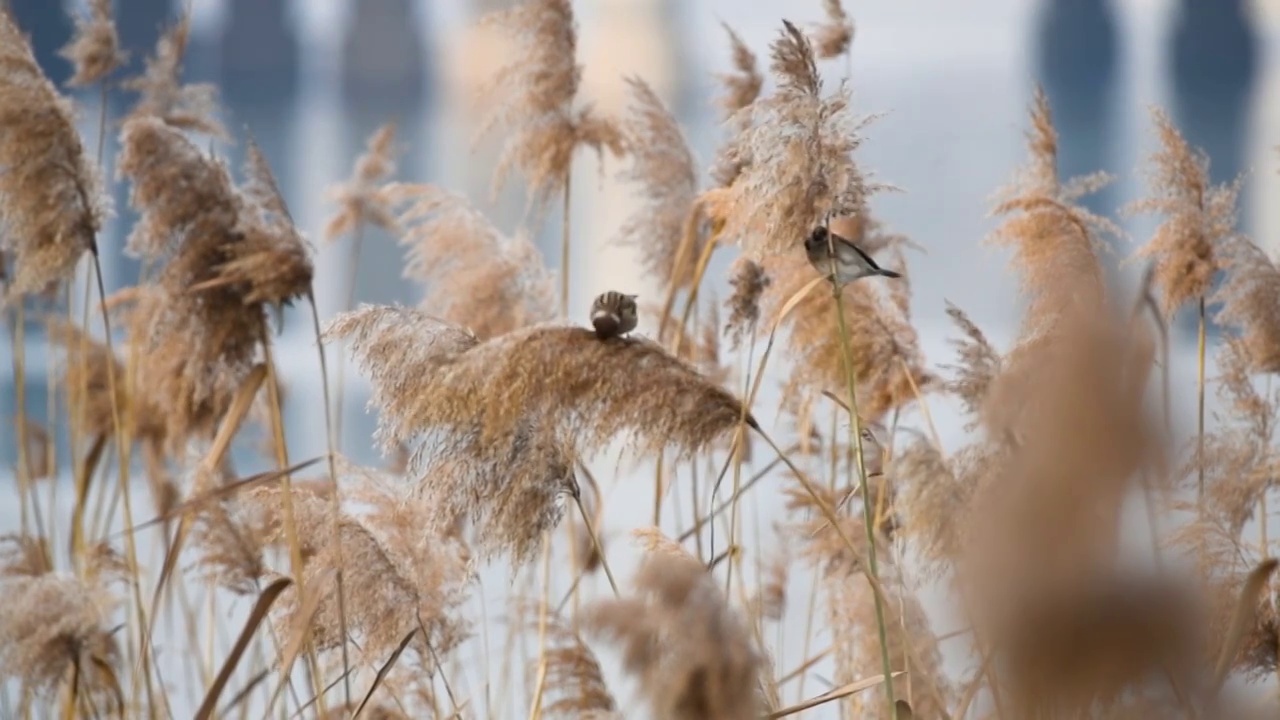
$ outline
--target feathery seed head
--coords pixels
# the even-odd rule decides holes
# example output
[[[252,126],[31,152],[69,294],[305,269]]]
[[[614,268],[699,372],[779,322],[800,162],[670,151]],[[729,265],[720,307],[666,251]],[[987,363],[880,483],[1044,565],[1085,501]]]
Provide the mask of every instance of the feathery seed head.
[[[578,147],[591,147],[601,156],[606,149],[619,158],[625,151],[624,139],[615,122],[587,106],[575,107],[582,72],[576,58],[577,31],[570,0],[526,0],[522,4],[484,16],[481,23],[500,27],[512,37],[515,58],[499,70],[481,91],[483,97],[492,99],[494,104],[478,135],[482,136],[497,125],[508,128],[512,134],[506,141],[494,177],[494,192],[501,189],[513,168],[525,175],[530,207],[541,214],[553,196],[565,189],[573,155]]]
[[[1222,305],[1215,317],[1215,321],[1237,328],[1241,333],[1241,349],[1248,371],[1262,373],[1280,372],[1280,329],[1275,320],[1280,316],[1280,271],[1267,253],[1248,238],[1241,236],[1233,236],[1222,240],[1215,252],[1224,264],[1229,280],[1223,283],[1209,300]]]
[[[190,14],[186,13],[160,38],[154,55],[146,60],[144,74],[125,81],[121,87],[139,93],[139,99],[125,120],[154,117],[178,129],[202,133],[220,139],[229,139],[229,135],[216,117],[218,110],[218,92],[216,86],[209,84],[181,84],[183,60],[190,32]]]
[[[825,22],[816,25],[813,32],[813,40],[819,59],[830,59],[848,52],[854,36],[854,24],[847,14],[840,0],[823,0],[823,6],[826,17]]]
[[[29,42],[8,13],[0,12],[0,105],[0,185],[0,250],[13,253],[6,295],[10,298],[44,291],[70,277],[85,250],[95,250],[95,238],[107,211],[97,172],[86,156],[76,127],[71,104],[44,75],[32,54]]]
[[[75,24],[75,33],[70,43],[59,52],[74,65],[75,72],[67,84],[73,87],[83,87],[100,82],[120,67],[127,60],[127,54],[119,48],[119,39],[112,13],[111,0],[89,0],[87,17],[78,13],[74,16]]]
[[[730,308],[730,317],[725,327],[725,333],[731,337],[734,349],[738,347],[747,333],[754,329],[760,318],[760,299],[771,282],[763,267],[746,256],[741,256],[732,263],[730,283],[735,290],[726,305]]]
[[[679,124],[649,85],[639,78],[631,77],[626,81],[631,94],[631,106],[621,129],[633,163],[623,178],[639,185],[642,203],[624,222],[619,232],[618,243],[639,247],[646,271],[666,286],[686,287],[693,281],[693,267],[707,241],[698,224],[696,164]]]
[[[647,552],[634,579],[636,593],[624,598],[598,601],[588,612],[587,626],[593,633],[608,638],[621,646],[624,668],[638,678],[643,695],[657,717],[675,720],[746,720],[761,715],[758,688],[763,660],[742,617],[728,604],[710,574],[691,556],[668,552]]]
[[[722,149],[716,166],[735,169],[732,173],[717,172],[718,180],[733,175],[732,184],[703,193],[709,217],[724,223],[723,234],[738,241],[756,257],[782,252],[798,243],[828,216],[854,213],[863,209],[870,194],[885,187],[868,183],[851,156],[861,143],[859,131],[869,121],[852,116],[848,87],[842,84],[835,94],[824,99],[811,43],[793,24],[784,21],[784,30],[772,47],[772,69],[779,83],[775,92],[739,112],[731,122],[738,124],[741,131]]]
[[[757,67],[757,57],[734,30],[726,23],[721,24],[728,35],[732,50],[732,62],[735,72],[716,76],[724,86],[725,94],[716,100],[727,119],[749,106],[759,97],[763,84],[763,79]]]
[[[1157,109],[1152,111],[1161,147],[1151,158],[1149,176],[1152,196],[1129,205],[1128,213],[1159,213],[1165,218],[1149,242],[1137,251],[1136,256],[1155,260],[1155,284],[1160,289],[1162,310],[1169,316],[1185,303],[1205,296],[1210,290],[1213,278],[1220,265],[1216,252],[1236,235],[1237,203],[1242,181],[1212,187],[1209,178],[1209,159],[1203,152],[1192,148],[1165,113]]]
[[[516,329],[551,319],[557,306],[554,278],[536,247],[526,235],[505,236],[478,210],[463,197],[434,185],[394,183],[384,189],[384,198],[391,209],[399,208],[396,223],[403,231],[399,243],[407,248],[404,276],[422,283],[428,288],[421,307],[447,321],[465,327],[482,339],[496,337]]]
[[[396,127],[394,123],[387,123],[367,139],[365,152],[357,159],[352,177],[345,182],[330,189],[328,195],[338,204],[338,211],[329,219],[323,234],[326,241],[332,242],[344,235],[355,231],[363,222],[390,231],[397,231],[397,223],[384,190],[379,185],[395,173],[396,167],[394,142]]]

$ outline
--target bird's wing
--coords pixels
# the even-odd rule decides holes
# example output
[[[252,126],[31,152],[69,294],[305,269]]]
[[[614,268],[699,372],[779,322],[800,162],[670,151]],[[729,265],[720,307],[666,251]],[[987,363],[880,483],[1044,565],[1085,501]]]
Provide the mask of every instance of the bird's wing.
[[[844,245],[850,248],[859,255],[866,264],[871,268],[876,270],[880,270],[879,266],[871,257],[852,242],[842,237],[833,234],[836,239]]]

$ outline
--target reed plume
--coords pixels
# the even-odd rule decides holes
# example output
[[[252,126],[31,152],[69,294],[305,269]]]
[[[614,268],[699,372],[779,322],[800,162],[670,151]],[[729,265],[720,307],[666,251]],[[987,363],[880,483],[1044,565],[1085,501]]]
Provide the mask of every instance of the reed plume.
[[[113,16],[111,0],[91,0],[88,4],[88,15],[74,14],[75,33],[70,43],[61,50],[60,54],[71,62],[75,72],[67,84],[73,87],[83,87],[95,84],[103,80],[126,62],[127,54],[120,49],[118,35]]]
[[[1221,264],[1216,252],[1222,243],[1230,241],[1235,235],[1237,197],[1241,188],[1240,180],[1228,185],[1212,186],[1209,177],[1209,159],[1203,151],[1192,148],[1165,112],[1153,108],[1152,113],[1161,148],[1150,157],[1149,181],[1151,196],[1133,203],[1126,208],[1129,213],[1158,213],[1164,218],[1149,241],[1136,252],[1135,257],[1152,259],[1155,267],[1154,282],[1160,293],[1162,310],[1169,317],[1185,303],[1207,296]]]
[[[560,516],[555,497],[576,491],[571,469],[578,454],[600,448],[624,434],[641,453],[671,446],[688,453],[703,448],[736,425],[742,409],[737,400],[647,339],[617,338],[602,342],[587,328],[540,325],[516,330],[482,342],[466,331],[414,309],[368,306],[335,318],[325,333],[328,339],[352,338],[353,355],[374,384],[372,404],[380,409],[378,439],[385,451],[406,440],[419,443],[411,459],[410,473],[424,483],[423,491],[438,504],[443,522],[468,514],[482,522],[480,538],[487,550],[508,549],[522,559],[537,548],[538,531],[553,526]]]
[[[1211,297],[1212,302],[1222,304],[1214,318],[1217,322],[1237,329],[1241,334],[1239,339],[1249,373],[1280,373],[1280,329],[1273,320],[1280,311],[1280,270],[1269,255],[1248,238],[1241,236],[1234,236],[1223,240],[1217,249],[1228,278]]]
[[[982,331],[963,310],[948,302],[946,312],[964,336],[961,340],[951,339],[950,343],[957,349],[958,365],[943,367],[955,371],[955,377],[945,383],[945,390],[960,399],[969,418],[966,430],[973,430],[977,424],[977,418],[991,385],[1000,373],[1002,360],[1000,353],[992,346]]]
[[[0,237],[0,249],[12,254],[5,295],[8,299],[43,292],[71,277],[84,251],[96,251],[96,236],[108,211],[97,169],[86,156],[76,127],[73,106],[44,75],[32,53],[29,42],[8,13],[0,12],[0,128],[0,169],[0,221],[6,229]]]
[[[812,518],[793,521],[793,536],[807,538],[800,554],[820,570],[836,667],[836,683],[850,682],[882,673],[881,645],[876,633],[877,619],[874,592],[866,578],[864,564],[870,550],[860,518],[842,516],[840,533],[813,511],[818,508],[812,495],[788,487],[788,509],[794,513],[804,512]],[[908,677],[895,678],[895,698],[911,698],[912,709],[921,717],[942,717],[951,698],[937,643],[921,605],[891,557],[881,551],[877,570],[880,585],[891,597],[885,598],[884,606],[890,664],[894,670],[906,670]],[[881,697],[870,693],[849,698],[845,717],[888,717],[889,708]],[[856,555],[840,536],[857,542]],[[833,493],[822,500],[834,508],[837,500]],[[887,538],[876,532],[876,545],[887,544]]]
[[[626,80],[631,99],[629,111],[621,127],[632,163],[624,178],[637,186],[642,202],[620,227],[617,243],[635,246],[639,250],[645,271],[666,287],[688,288],[694,281],[692,260],[701,257],[705,243],[710,241],[701,231],[696,203],[698,188],[696,163],[679,124],[649,85],[640,78],[633,77]]]
[[[702,195],[712,223],[723,223],[722,233],[755,255],[775,254],[796,246],[829,215],[850,214],[863,210],[868,195],[882,187],[867,181],[851,156],[861,144],[860,130],[869,120],[854,117],[846,84],[825,99],[811,43],[796,26],[784,20],[784,29],[771,48],[771,69],[779,84],[774,93],[737,112],[729,121],[742,129],[721,149],[716,165],[740,169],[731,185],[710,190]]]
[[[393,233],[398,228],[391,204],[382,186],[397,170],[395,146],[396,127],[393,122],[380,127],[367,139],[365,152],[357,158],[352,175],[348,180],[329,189],[327,195],[337,205],[337,209],[327,222],[323,234],[326,241],[332,242],[345,235],[353,233],[365,223]]]
[[[1101,245],[1100,234],[1120,235],[1121,231],[1111,221],[1095,215],[1075,204],[1077,200],[1107,185],[1112,179],[1103,172],[1061,182],[1057,170],[1057,137],[1047,96],[1041,88],[1037,88],[1030,115],[1031,127],[1028,137],[1030,156],[1028,164],[1019,170],[1014,182],[998,191],[991,215],[1006,218],[985,241],[992,244],[1013,246],[1014,250],[1013,265],[1020,273],[1029,308],[1024,315],[1024,330],[1052,320],[1063,308],[1081,305],[1097,310],[1104,301],[1104,280],[1098,256]]]
[[[717,103],[727,119],[752,104],[760,95],[763,85],[763,79],[757,67],[757,57],[736,32],[726,23],[721,23],[731,43],[731,55],[734,72],[716,76],[724,88],[724,94],[717,99]]]
[[[420,282],[427,288],[421,308],[455,324],[464,326],[483,341],[554,317],[556,300],[554,281],[538,250],[526,235],[504,236],[463,197],[434,185],[397,183],[385,188],[385,197],[392,208],[399,208],[394,222],[403,230],[399,243],[407,247],[404,277]]]
[[[867,283],[848,283],[839,292],[849,326],[849,337],[857,394],[857,407],[864,422],[880,422],[887,413],[910,403],[937,381],[924,366],[916,332],[909,322],[910,309],[906,294],[892,294]],[[846,392],[846,374],[838,335],[832,332],[838,312],[828,295],[813,290],[797,303],[786,319],[787,332],[786,347],[796,360],[783,392],[787,401],[802,409],[810,406],[823,391]],[[788,300],[814,279],[816,273],[800,248],[793,249],[790,253],[765,259],[764,268],[773,281],[764,294],[764,313],[770,324],[776,321]],[[910,292],[901,255],[890,266],[904,274],[901,291]],[[867,236],[874,237],[878,229]]]
[[[529,208],[542,212],[557,193],[567,192],[572,158],[577,147],[590,147],[602,156],[605,150],[620,158],[625,150],[624,138],[614,120],[597,112],[591,105],[577,105],[582,69],[576,59],[577,31],[571,0],[526,0],[520,5],[485,15],[481,25],[494,26],[506,32],[513,45],[513,59],[496,72],[480,91],[482,97],[492,98],[493,106],[481,127],[480,136],[498,126],[510,130],[494,175],[494,191],[500,190],[513,169],[526,176]]]
[[[821,59],[829,59],[848,53],[854,36],[854,24],[843,7],[840,0],[823,0],[823,9],[826,16],[825,21],[814,26],[812,35],[817,57]]]
[[[761,716],[760,684],[762,658],[741,615],[729,607],[717,584],[700,563],[685,553],[646,552],[634,579],[635,593],[628,597],[599,601],[589,608],[586,623],[592,633],[606,638],[621,647],[624,669],[639,680],[640,691],[656,718],[667,720],[745,720]]]
[[[547,619],[547,648],[545,652],[545,688],[540,709],[543,717],[585,720],[620,720],[622,715],[604,678],[602,669],[596,657],[573,626],[555,616]],[[536,670],[538,662],[532,662],[530,670]],[[531,624],[535,629],[538,625],[536,617]]]
[[[123,129],[120,173],[132,181],[130,202],[142,215],[127,241],[130,252],[161,265],[154,284],[141,294],[131,313],[134,341],[147,343],[139,361],[141,376],[153,379],[146,387],[154,403],[164,411],[172,443],[211,431],[242,380],[257,360],[267,327],[266,305],[283,305],[309,292],[312,269],[308,252],[289,217],[264,159],[251,145],[246,167],[246,183],[237,189],[224,163],[205,156],[181,132],[159,119],[146,117],[128,121]]]
[[[734,261],[730,274],[730,283],[735,290],[726,304],[730,309],[730,316],[723,330],[731,339],[732,347],[736,349],[741,343],[745,335],[753,331],[761,317],[761,300],[772,281],[762,266],[746,257],[740,257]]]
[[[138,94],[139,98],[126,117],[126,121],[143,118],[154,117],[177,129],[205,134],[217,139],[228,140],[229,135],[218,119],[218,89],[212,84],[182,84],[183,61],[190,33],[190,15],[187,11],[159,38],[154,55],[146,59],[143,74],[123,81],[122,87]]]
[[[119,697],[115,671],[121,660],[119,648],[110,629],[116,602],[110,584],[126,575],[123,564],[109,550],[96,548],[86,556],[87,564],[83,578],[54,571],[46,553],[38,550],[44,546],[44,538],[10,536],[3,540],[14,544],[14,549],[6,553],[0,568],[0,592],[4,593],[5,601],[0,607],[0,677],[19,679],[30,690],[46,695],[53,692],[64,682],[74,679],[77,688],[72,692],[104,697]]]

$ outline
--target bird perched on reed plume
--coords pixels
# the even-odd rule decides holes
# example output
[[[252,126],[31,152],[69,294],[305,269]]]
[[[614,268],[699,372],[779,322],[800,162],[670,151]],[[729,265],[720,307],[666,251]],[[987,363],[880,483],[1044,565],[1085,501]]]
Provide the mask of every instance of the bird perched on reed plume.
[[[638,316],[636,300],[637,295],[620,293],[616,291],[610,291],[597,296],[593,303],[591,313],[591,322],[598,338],[603,340],[624,335],[635,329],[638,322]]]
[[[873,259],[849,240],[829,230],[824,226],[817,226],[805,241],[805,248],[809,261],[819,273],[832,279],[835,284],[843,285],[864,277],[879,276],[894,278],[902,277],[898,272],[881,268]],[[834,257],[834,276],[832,266]]]

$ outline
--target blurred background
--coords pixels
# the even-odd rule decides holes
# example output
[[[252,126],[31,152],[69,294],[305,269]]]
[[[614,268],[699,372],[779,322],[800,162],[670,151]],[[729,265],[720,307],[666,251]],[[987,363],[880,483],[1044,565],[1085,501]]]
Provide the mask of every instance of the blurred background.
[[[887,223],[928,250],[910,257],[916,294],[915,310],[927,358],[945,362],[945,299],[964,307],[997,342],[1007,338],[1017,317],[1014,278],[1004,271],[1002,254],[979,244],[989,228],[988,199],[1022,160],[1026,111],[1035,82],[1048,89],[1060,135],[1063,176],[1106,170],[1119,180],[1087,202],[1093,211],[1110,215],[1145,191],[1140,166],[1153,146],[1149,107],[1166,107],[1191,142],[1210,153],[1215,182],[1248,173],[1242,200],[1242,229],[1268,248],[1280,241],[1280,153],[1280,77],[1274,48],[1280,25],[1280,0],[913,0],[849,0],[846,4],[857,25],[852,58],[852,88],[860,111],[884,116],[868,127],[863,166],[906,192],[880,196],[874,208]],[[221,88],[226,122],[239,141],[216,150],[238,164],[249,134],[264,148],[300,226],[319,244],[318,233],[330,211],[324,189],[346,177],[367,136],[386,120],[398,122],[403,180],[434,182],[465,193],[509,232],[521,223],[524,205],[518,181],[491,200],[489,186],[498,137],[470,148],[477,117],[469,101],[476,84],[501,63],[500,40],[473,29],[481,13],[510,4],[509,0],[195,0],[186,80],[213,82]],[[720,21],[733,25],[764,61],[783,17],[802,24],[821,19],[820,1],[743,3],[732,0],[582,0],[576,3],[586,98],[615,113],[625,109],[622,77],[636,73],[654,86],[679,118],[700,161],[708,162],[723,134],[710,99],[717,91],[714,74],[728,68],[728,49]],[[631,250],[609,242],[631,205],[629,187],[613,180],[621,165],[583,156],[577,162],[574,204],[573,306],[584,321],[590,297],[606,288],[620,288],[652,299],[660,292],[640,277]],[[78,0],[8,0],[50,77],[61,83],[70,72],[57,50],[68,40]],[[357,301],[414,303],[419,291],[401,278],[402,252],[391,237],[374,237],[364,244],[355,291]],[[183,7],[172,0],[116,0],[122,42],[132,57],[125,75],[139,72],[161,31]],[[296,309],[280,341],[292,398],[315,398],[310,322]],[[135,283],[139,266],[120,250],[133,219],[123,183],[112,189],[116,215],[101,240],[109,291]],[[338,243],[317,255],[317,291],[324,317],[342,309],[348,294],[349,243]],[[290,445],[305,453],[324,444],[315,408],[290,402]],[[33,418],[41,418],[42,347],[34,324],[30,355]],[[553,211],[535,232],[549,265],[558,266],[558,218]],[[1115,248],[1115,267],[1152,230],[1152,218],[1123,221],[1132,241]],[[346,437],[366,437],[373,424],[358,402],[346,403]],[[86,137],[94,137],[99,109],[96,88],[78,97]],[[0,366],[0,403],[13,407],[11,363]],[[108,97],[108,118],[125,113],[133,99],[117,90]],[[1184,318],[1175,337],[1194,342],[1194,318]],[[839,59],[822,68],[831,84],[846,70]],[[0,443],[0,463],[13,462],[11,432]],[[356,458],[368,461],[366,442],[345,446]],[[108,176],[116,148],[107,147]]]
[[[915,320],[925,358],[934,366],[952,361],[946,301],[964,308],[998,347],[1008,346],[1020,316],[1016,277],[1005,269],[1006,253],[980,243],[991,228],[990,197],[1025,159],[1024,132],[1034,85],[1046,87],[1059,131],[1063,177],[1107,170],[1118,180],[1085,204],[1107,216],[1146,193],[1143,165],[1154,148],[1150,107],[1166,108],[1192,144],[1207,150],[1215,183],[1245,175],[1240,228],[1274,255],[1280,243],[1280,0],[844,0],[857,26],[851,62],[855,106],[880,118],[867,128],[860,162],[878,178],[904,190],[875,198],[872,208],[891,229],[906,234],[926,250],[909,254]],[[325,247],[319,233],[333,208],[324,191],[347,177],[369,134],[388,120],[399,123],[400,180],[433,182],[466,194],[506,232],[522,224],[525,204],[519,181],[491,198],[490,181],[500,136],[471,145],[478,118],[471,101],[474,90],[502,62],[501,39],[473,29],[481,13],[512,4],[507,0],[114,0],[122,41],[132,57],[125,75],[137,74],[160,33],[189,1],[194,19],[186,81],[215,83],[221,88],[225,122],[238,141],[213,148],[238,167],[248,136],[255,138],[272,164],[295,219],[316,245],[316,290],[323,320],[345,308],[351,262],[350,239]],[[768,46],[786,18],[804,26],[821,18],[821,0],[577,0],[584,98],[615,114],[625,111],[624,76],[640,75],[672,108],[704,168],[723,137],[713,99],[716,73],[729,70],[729,50],[721,21],[734,27],[767,65]],[[641,274],[633,249],[613,243],[617,229],[634,206],[633,188],[614,179],[624,165],[582,154],[574,164],[572,318],[585,324],[591,297],[609,288],[640,294],[642,302],[660,302],[661,290]],[[286,391],[285,420],[291,457],[316,457],[326,451],[320,380],[308,310],[289,311],[278,349]],[[414,304],[422,291],[401,278],[403,249],[389,236],[370,233],[362,249],[354,296],[358,302]],[[73,27],[61,0],[8,0],[50,77],[60,83],[69,76],[69,65],[57,55]],[[112,185],[115,216],[100,239],[108,292],[137,282],[138,264],[124,255],[123,244],[135,217],[128,208],[125,184]],[[1195,317],[1184,317],[1173,327],[1175,416],[1184,431],[1195,425]],[[349,368],[341,450],[360,463],[379,462],[369,443],[375,417],[363,409],[368,391]],[[605,528],[614,534],[647,522],[650,475],[607,492]],[[56,376],[55,357],[46,351],[38,322],[28,325],[28,416],[40,423],[47,415],[46,379]],[[14,466],[12,345],[8,331],[0,341],[0,468]],[[1149,236],[1156,218],[1118,219],[1130,237],[1114,246],[1109,260],[1119,292],[1130,292],[1141,267],[1123,262]],[[957,448],[965,433],[949,399],[929,399],[945,447]],[[533,232],[549,266],[559,268],[560,217],[554,209]],[[99,101],[96,88],[76,96],[85,137],[96,137]],[[709,274],[719,300],[728,296],[725,271],[733,253],[718,253]],[[110,122],[127,112],[133,98],[113,91],[106,102]],[[0,502],[0,533],[16,527],[16,508]],[[837,60],[821,66],[830,86],[845,76],[844,62]],[[766,390],[756,415],[771,422],[775,404]],[[106,152],[108,177],[114,176],[114,130]],[[620,475],[612,460],[604,460],[603,473]]]
[[[1280,0],[847,0],[857,28],[852,57],[852,88],[860,111],[884,115],[869,127],[861,161],[867,169],[906,192],[882,195],[873,207],[888,224],[927,249],[911,256],[916,316],[927,358],[945,363],[945,300],[966,309],[998,343],[1008,338],[1018,314],[1015,279],[1003,269],[1003,253],[983,246],[990,196],[1023,160],[1026,111],[1035,82],[1047,88],[1060,135],[1063,177],[1105,169],[1119,179],[1086,203],[1093,211],[1110,215],[1145,191],[1141,165],[1153,147],[1149,107],[1167,108],[1191,142],[1209,152],[1215,182],[1246,173],[1241,228],[1270,250],[1280,239],[1280,74],[1275,49],[1280,26]],[[521,224],[525,202],[518,181],[492,199],[488,190],[499,137],[470,147],[477,116],[470,101],[477,84],[501,63],[501,39],[474,30],[477,17],[511,0],[192,0],[193,38],[186,60],[187,82],[215,82],[221,89],[227,125],[238,142],[215,149],[238,166],[248,136],[255,138],[271,161],[296,220],[317,244],[317,292],[325,318],[342,309],[348,295],[349,242],[320,249],[319,231],[331,209],[324,190],[347,176],[368,135],[387,120],[399,123],[400,180],[435,182],[466,194],[508,232]],[[716,73],[728,69],[728,50],[721,20],[733,26],[765,62],[783,16],[802,25],[821,19],[820,1],[743,3],[732,0],[582,0],[577,3],[585,98],[614,113],[625,110],[622,77],[636,73],[652,84],[678,116],[701,163],[709,161],[723,135],[713,103]],[[583,155],[575,166],[573,304],[583,322],[590,298],[605,289],[623,289],[653,301],[660,291],[640,276],[631,250],[610,241],[632,204],[630,188],[613,180],[622,166]],[[281,340],[289,402],[290,445],[303,454],[323,447],[323,428],[309,398],[317,398],[310,324],[302,309],[294,309]],[[78,0],[7,0],[50,77],[61,83],[70,72],[57,50],[68,40]],[[366,302],[416,302],[419,290],[400,278],[403,250],[389,237],[374,236],[363,246],[354,298]],[[135,74],[184,4],[166,0],[116,0],[121,41],[132,57],[124,75]],[[121,251],[133,219],[124,183],[112,188],[116,213],[101,241],[109,291],[135,283],[139,265]],[[1122,282],[1138,269],[1120,264],[1155,226],[1152,218],[1123,220],[1130,237],[1110,258]],[[40,328],[31,325],[31,416],[42,417]],[[554,210],[534,232],[550,266],[559,267],[559,219]],[[345,438],[365,438],[373,423],[360,402],[348,402]],[[99,101],[96,88],[77,96],[86,137],[95,137]],[[12,408],[12,364],[0,366],[0,403]],[[108,118],[125,113],[133,98],[118,90],[108,97]],[[1183,318],[1174,335],[1179,343],[1194,342],[1194,318]],[[845,76],[838,59],[822,67],[831,85]],[[13,463],[11,432],[0,443],[0,464]],[[372,460],[364,441],[343,444],[359,460]],[[108,146],[107,175],[116,148]]]

